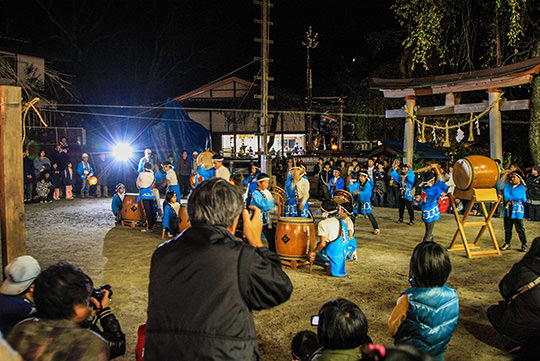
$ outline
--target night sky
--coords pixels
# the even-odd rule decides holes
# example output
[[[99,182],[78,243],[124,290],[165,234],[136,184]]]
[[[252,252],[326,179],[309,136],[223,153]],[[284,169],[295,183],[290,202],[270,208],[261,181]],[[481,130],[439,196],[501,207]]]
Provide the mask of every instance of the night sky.
[[[252,21],[259,16],[260,7],[247,0],[217,1],[204,0],[190,1],[1,1],[0,28],[0,49],[45,57],[50,67],[70,75],[79,102],[90,104],[152,104],[197,88],[250,62],[260,53],[259,44],[253,42],[253,37],[259,37],[259,26]],[[384,51],[377,51],[375,44],[369,40],[372,34],[388,32],[399,28],[390,9],[391,1],[276,1],[269,17],[275,24],[271,29],[271,38],[276,43],[269,49],[273,60],[270,73],[276,79],[273,86],[299,96],[305,95],[306,50],[301,43],[310,24],[319,35],[319,46],[312,51],[314,95],[338,95],[346,90],[343,83],[360,81],[386,65],[392,75],[397,76],[396,60],[400,52],[400,39],[393,37]],[[252,63],[238,74],[245,79],[252,80],[259,70],[259,63]]]

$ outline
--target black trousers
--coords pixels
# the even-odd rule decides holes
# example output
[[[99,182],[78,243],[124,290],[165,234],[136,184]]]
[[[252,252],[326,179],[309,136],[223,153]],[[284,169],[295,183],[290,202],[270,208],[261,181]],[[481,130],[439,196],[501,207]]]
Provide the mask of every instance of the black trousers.
[[[180,175],[178,179],[179,185],[181,192],[184,197],[188,196],[191,190],[190,177],[189,175]]]
[[[529,218],[533,221],[540,221],[540,205],[537,205],[529,204]]]
[[[522,245],[527,245],[527,241],[522,219],[513,219],[512,218],[504,216],[505,243],[511,244],[512,234],[512,230],[514,226],[518,235]]]
[[[425,223],[425,234],[423,240],[423,242],[433,242],[433,233],[434,229],[435,221],[431,221],[433,222]]]
[[[379,229],[377,221],[373,214],[374,213],[368,213],[366,214],[372,225],[374,230],[377,229]]]
[[[154,206],[154,199],[143,199],[142,201],[144,209],[147,222],[147,228],[149,229],[153,229],[155,225],[156,221],[156,209]]]
[[[403,220],[405,206],[407,208],[409,216],[409,221],[414,221],[414,213],[412,203],[412,201],[406,199],[402,197],[401,197],[399,201],[399,220]]]

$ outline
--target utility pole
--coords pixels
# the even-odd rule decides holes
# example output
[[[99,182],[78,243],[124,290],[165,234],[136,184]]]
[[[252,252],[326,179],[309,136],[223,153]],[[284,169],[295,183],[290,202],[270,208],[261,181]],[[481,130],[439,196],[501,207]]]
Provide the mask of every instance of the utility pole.
[[[338,146],[340,151],[344,150],[343,149],[343,107],[344,103],[343,96],[339,96],[339,131]]]
[[[269,21],[270,8],[273,7],[269,0],[255,0],[254,4],[261,6],[261,19],[255,19],[254,22],[261,25],[261,37],[253,39],[257,42],[261,43],[261,56],[254,59],[261,62],[261,76],[255,78],[261,81],[261,94],[256,94],[254,97],[261,100],[261,110],[259,126],[259,152],[261,170],[266,173],[271,177],[271,157],[269,156],[268,141],[268,120],[273,116],[268,113],[268,101],[274,98],[269,94],[268,83],[274,79],[269,76],[269,63],[273,60],[269,58],[269,45],[274,43],[269,38],[269,27],[274,24]]]
[[[307,51],[306,83],[307,89],[307,95],[306,99],[307,107],[307,115],[305,124],[307,135],[306,150],[311,151],[313,147],[313,132],[312,119],[313,117],[312,112],[313,108],[312,77],[312,72],[310,62],[310,49],[317,47],[318,43],[317,39],[318,37],[318,33],[313,34],[311,25],[306,33],[306,40],[301,43],[305,46]]]

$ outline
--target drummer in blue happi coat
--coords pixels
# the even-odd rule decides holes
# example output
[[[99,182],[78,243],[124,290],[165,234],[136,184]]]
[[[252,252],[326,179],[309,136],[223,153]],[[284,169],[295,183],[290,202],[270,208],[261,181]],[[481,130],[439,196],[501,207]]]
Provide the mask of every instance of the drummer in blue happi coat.
[[[308,208],[309,190],[310,188],[309,181],[302,176],[305,174],[305,168],[299,166],[295,166],[290,169],[293,175],[292,179],[287,180],[285,184],[285,191],[288,199],[285,202],[285,217],[302,217],[306,218],[310,217],[309,206]]]
[[[404,210],[406,206],[408,211],[409,217],[409,225],[414,225],[414,213],[412,204],[413,198],[413,193],[412,191],[415,180],[415,175],[413,169],[408,164],[403,164],[399,167],[400,171],[398,174],[397,168],[393,169],[390,175],[395,181],[399,186],[400,190],[399,209],[399,218],[395,223],[403,223]]]
[[[448,190],[448,185],[443,180],[442,170],[438,164],[432,164],[431,167],[435,173],[430,170],[422,175],[422,182],[418,185],[422,190],[419,205],[422,212],[422,220],[425,225],[425,234],[423,240],[424,242],[433,241],[433,232],[435,223],[440,217],[440,213],[438,205],[438,201],[441,195]]]
[[[261,218],[263,226],[262,232],[268,243],[268,248],[274,252],[276,251],[275,244],[275,230],[272,226],[271,214],[273,213],[275,206],[275,201],[271,193],[268,189],[270,179],[268,175],[264,173],[260,173],[257,177],[256,181],[257,187],[253,192],[251,198],[250,205],[255,206],[261,210]]]
[[[378,235],[380,231],[377,221],[373,214],[371,200],[373,192],[374,184],[366,169],[361,169],[358,173],[356,172],[351,173],[351,180],[349,186],[349,192],[353,195],[354,209],[354,213],[365,215],[371,222],[373,229],[373,234]]]
[[[523,173],[518,169],[516,169],[511,172],[509,176],[504,175],[502,180],[507,182],[503,189],[504,203],[504,208],[503,212],[504,218],[505,242],[501,248],[501,250],[509,250],[512,236],[512,231],[514,226],[521,242],[521,251],[524,252],[527,250],[527,240],[523,224],[524,212],[524,204],[527,200],[525,184],[523,177]]]

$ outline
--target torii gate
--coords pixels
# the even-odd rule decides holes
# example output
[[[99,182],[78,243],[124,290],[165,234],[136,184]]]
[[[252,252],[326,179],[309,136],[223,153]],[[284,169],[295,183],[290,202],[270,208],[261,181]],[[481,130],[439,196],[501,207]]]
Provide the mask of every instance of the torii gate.
[[[386,98],[404,98],[408,109],[413,109],[414,115],[421,116],[479,113],[484,111],[500,97],[503,88],[512,87],[531,83],[534,75],[540,73],[540,56],[528,60],[510,65],[478,71],[420,78],[402,79],[389,79],[373,78],[373,89],[381,90]],[[521,100],[501,101],[490,109],[489,114],[490,144],[490,158],[503,160],[502,138],[501,111],[530,110],[530,99]],[[386,118],[406,118],[404,129],[404,162],[412,165],[413,157],[414,135],[414,119],[402,109],[386,110]],[[488,100],[480,103],[460,104],[460,92],[486,90],[488,94]],[[421,107],[416,105],[417,96],[435,95],[436,94],[445,94],[445,104],[440,106]]]

